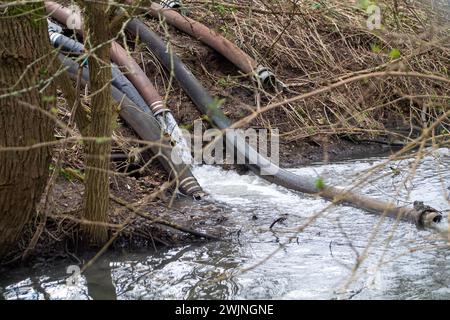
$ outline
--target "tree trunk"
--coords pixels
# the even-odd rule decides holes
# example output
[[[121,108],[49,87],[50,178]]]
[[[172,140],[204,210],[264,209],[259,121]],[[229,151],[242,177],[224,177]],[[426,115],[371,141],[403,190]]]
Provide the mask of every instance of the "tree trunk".
[[[35,144],[47,142],[53,140],[53,121],[46,115],[38,110],[49,110],[54,107],[56,92],[54,85],[50,85],[40,94],[38,86],[39,82],[49,77],[51,73],[48,69],[52,64],[51,47],[48,38],[47,25],[42,3],[33,4],[12,6],[0,13],[0,97],[0,132],[0,259],[6,255],[19,238],[24,227],[31,219],[36,206],[43,192],[48,178],[51,155],[51,148],[47,146],[17,150],[4,149],[14,147],[29,147]]]
[[[91,103],[91,123],[90,136],[97,137],[97,141],[87,143],[85,195],[85,218],[92,221],[106,222],[109,199],[109,184],[108,179],[111,147],[111,143],[108,139],[112,136],[113,124],[116,116],[111,99],[111,82],[110,43],[105,43],[110,40],[109,23],[109,17],[107,13],[108,3],[104,1],[89,2],[85,1],[86,12],[85,32],[85,46],[88,50],[95,48],[95,52],[89,57],[90,80],[92,96]],[[107,230],[104,226],[88,226],[86,231],[87,238],[91,245],[99,246],[106,242],[108,237]]]

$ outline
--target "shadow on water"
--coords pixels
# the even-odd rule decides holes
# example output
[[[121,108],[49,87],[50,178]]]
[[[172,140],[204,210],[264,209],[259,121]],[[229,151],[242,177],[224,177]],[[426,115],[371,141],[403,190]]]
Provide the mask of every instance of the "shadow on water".
[[[111,274],[110,261],[107,259],[102,258],[85,271],[83,274],[85,276],[88,296],[94,300],[116,300],[117,298],[116,291]]]

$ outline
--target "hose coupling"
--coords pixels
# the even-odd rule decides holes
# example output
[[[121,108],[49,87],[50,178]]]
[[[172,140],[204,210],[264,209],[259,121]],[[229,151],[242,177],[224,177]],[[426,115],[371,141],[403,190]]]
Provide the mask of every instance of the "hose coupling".
[[[181,0],[162,0],[159,4],[165,8],[170,8],[174,9],[181,8],[183,5]]]
[[[48,33],[51,35],[55,34],[59,34],[63,32],[63,28],[60,26],[54,23],[48,19],[47,18],[48,26]]]
[[[270,87],[275,87],[276,85],[276,78],[273,72],[268,69],[268,68],[261,65],[260,65],[256,68],[255,72],[255,76],[257,81],[262,82],[263,86]]]
[[[166,112],[170,112],[170,109],[167,108],[162,101],[154,101],[150,106],[150,108],[155,117],[156,116],[162,113]]]
[[[61,33],[55,32],[50,32],[50,27],[49,30],[49,35],[50,41],[53,46],[58,47],[57,43],[58,37],[59,39],[62,35]]]
[[[205,194],[202,189],[198,182],[195,178],[191,176],[184,179],[180,182],[180,187],[184,194],[189,195],[194,197],[195,199],[200,200]]]
[[[437,210],[436,209],[426,205],[421,201],[414,201],[413,206],[416,214],[415,217],[415,223],[417,228],[420,229],[424,229],[425,227],[429,227],[434,223],[436,224],[441,222],[442,218],[442,213]]]

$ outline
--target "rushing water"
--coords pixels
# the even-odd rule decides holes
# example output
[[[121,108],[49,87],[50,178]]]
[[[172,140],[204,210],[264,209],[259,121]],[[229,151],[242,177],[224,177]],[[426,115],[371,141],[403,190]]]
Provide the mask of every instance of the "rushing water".
[[[76,285],[67,285],[66,265],[57,265],[47,268],[34,267],[30,270],[17,270],[0,278],[0,293],[6,299],[95,299],[106,298],[129,299],[365,299],[450,299],[450,252],[444,240],[431,231],[419,231],[412,225],[387,218],[381,221],[379,216],[366,214],[360,210],[343,206],[332,207],[320,213],[330,204],[320,199],[296,193],[266,182],[252,174],[242,175],[210,166],[204,166],[194,169],[200,183],[210,195],[208,201],[222,204],[222,212],[237,229],[232,242],[214,242],[201,245],[189,245],[162,250],[105,255],[88,273],[82,275]],[[405,180],[414,168],[414,158],[390,163],[375,175],[368,178],[360,191],[375,197],[394,200],[401,206],[414,200],[422,200],[440,210],[448,211],[450,206],[450,149],[440,149],[434,151],[419,162],[415,176],[409,180]],[[310,167],[294,170],[297,174],[322,176],[325,182],[343,186],[355,184],[361,174],[386,160],[382,158],[370,158],[361,160],[351,160],[329,165],[318,164]],[[287,218],[269,229],[270,225],[279,217]],[[271,258],[259,265],[254,265],[275,252]],[[296,235],[294,228],[307,226]],[[440,228],[446,229],[448,225],[445,221]],[[359,268],[354,267],[359,256]],[[309,220],[317,214],[315,222]]]

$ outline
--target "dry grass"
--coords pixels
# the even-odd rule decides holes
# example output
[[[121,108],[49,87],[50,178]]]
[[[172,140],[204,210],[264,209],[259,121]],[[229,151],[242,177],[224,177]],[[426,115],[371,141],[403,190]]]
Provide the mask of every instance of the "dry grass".
[[[155,21],[148,21],[149,25],[171,39],[176,51],[211,92],[228,98],[223,110],[236,121],[258,107],[283,100],[297,93],[305,93],[357,74],[363,74],[375,71],[411,71],[448,77],[450,58],[449,25],[442,12],[430,6],[430,1],[415,2],[396,1],[377,1],[382,13],[382,29],[371,31],[366,26],[367,15],[357,1],[269,1],[265,0],[245,1],[184,1],[190,16],[202,22],[231,40],[259,62],[270,67],[292,92],[285,94],[277,94],[260,90],[228,63],[217,58],[213,52],[197,42]],[[353,83],[336,90],[288,105],[260,116],[251,124],[257,126],[277,126],[288,141],[324,135],[356,134],[371,138],[388,134],[396,140],[404,141],[418,133],[424,125],[431,123],[449,107],[449,88],[444,84],[424,79],[387,77]],[[185,113],[193,107],[176,84],[169,101],[175,106],[175,114],[182,123],[192,121]],[[148,63],[161,90],[167,89],[168,78],[145,48],[137,48]],[[437,134],[446,133],[450,126],[448,121],[441,125]],[[165,76],[164,83],[157,79],[161,75]]]

